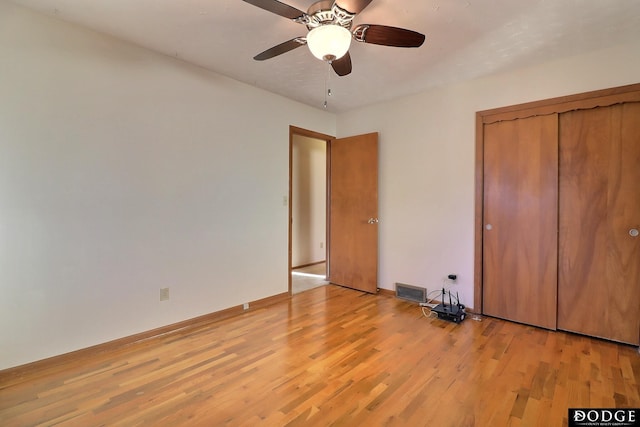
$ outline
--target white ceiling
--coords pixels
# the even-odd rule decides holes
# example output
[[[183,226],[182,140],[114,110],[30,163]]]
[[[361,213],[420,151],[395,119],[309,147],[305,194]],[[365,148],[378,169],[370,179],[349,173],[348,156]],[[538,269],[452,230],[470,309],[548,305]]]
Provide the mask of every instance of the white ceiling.
[[[259,52],[294,37],[306,35],[306,27],[256,7],[241,0],[11,0],[16,3],[186,61],[249,84],[322,109],[327,77],[333,94],[329,99],[329,111],[338,112],[421,91],[440,85],[640,40],[640,0],[375,0],[355,18],[354,24],[381,24],[411,29],[426,34],[426,43],[417,50],[353,43],[350,51],[353,63],[353,73],[343,78],[329,72],[328,65],[314,58],[305,46],[261,63],[252,59]],[[314,0],[288,0],[284,2],[305,12]]]

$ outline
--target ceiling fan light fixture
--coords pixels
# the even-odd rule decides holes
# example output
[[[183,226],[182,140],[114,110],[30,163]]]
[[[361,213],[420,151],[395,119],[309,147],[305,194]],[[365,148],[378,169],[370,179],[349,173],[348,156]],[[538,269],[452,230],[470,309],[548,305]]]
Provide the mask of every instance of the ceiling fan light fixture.
[[[350,31],[346,28],[335,24],[326,24],[314,28],[308,33],[306,38],[308,47],[313,55],[320,60],[331,61],[339,59],[345,55],[348,51],[350,46],[352,36]]]

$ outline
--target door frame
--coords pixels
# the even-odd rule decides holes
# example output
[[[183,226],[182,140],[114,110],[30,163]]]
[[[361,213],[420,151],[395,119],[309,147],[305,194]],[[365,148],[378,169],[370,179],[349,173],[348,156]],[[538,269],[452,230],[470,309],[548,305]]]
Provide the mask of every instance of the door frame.
[[[293,230],[292,226],[293,216],[293,205],[292,201],[293,195],[293,142],[294,136],[303,136],[325,141],[327,149],[326,164],[326,188],[325,192],[326,206],[325,242],[326,264],[326,273],[328,278],[330,269],[329,260],[330,245],[329,238],[330,224],[329,217],[330,205],[329,194],[330,188],[329,159],[331,143],[336,137],[325,134],[290,125],[289,128],[289,178],[288,201],[288,293],[292,296],[292,246],[293,238],[292,234]]]
[[[539,115],[557,114],[578,109],[588,109],[607,106],[625,102],[635,102],[640,101],[640,83],[623,86],[548,99],[493,109],[476,112],[476,142],[475,165],[475,217],[474,232],[475,236],[474,247],[474,311],[478,313],[484,313],[482,302],[483,298],[483,240],[484,218],[484,125],[504,120],[511,120]]]

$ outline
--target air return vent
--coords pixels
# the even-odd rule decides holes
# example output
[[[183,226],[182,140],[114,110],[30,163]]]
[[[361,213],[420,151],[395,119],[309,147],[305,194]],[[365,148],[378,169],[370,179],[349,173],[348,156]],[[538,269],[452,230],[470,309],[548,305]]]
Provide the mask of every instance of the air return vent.
[[[402,299],[415,302],[422,303],[426,302],[426,288],[419,287],[400,283],[396,283],[396,297]]]

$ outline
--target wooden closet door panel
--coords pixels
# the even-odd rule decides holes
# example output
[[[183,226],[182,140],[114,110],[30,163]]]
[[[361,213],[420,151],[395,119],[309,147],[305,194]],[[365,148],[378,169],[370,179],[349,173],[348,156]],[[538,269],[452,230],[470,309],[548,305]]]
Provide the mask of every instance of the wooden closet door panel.
[[[560,118],[560,183],[558,328],[565,330],[632,344],[640,344],[640,237],[632,237],[631,229],[640,229],[640,103],[627,103],[611,106],[563,113]]]
[[[553,114],[488,124],[484,126],[483,287],[483,312],[488,315],[551,329],[556,328],[557,276],[557,226],[558,150],[557,115]]]

